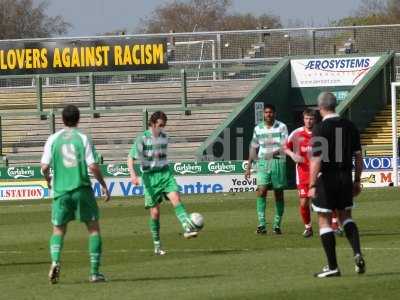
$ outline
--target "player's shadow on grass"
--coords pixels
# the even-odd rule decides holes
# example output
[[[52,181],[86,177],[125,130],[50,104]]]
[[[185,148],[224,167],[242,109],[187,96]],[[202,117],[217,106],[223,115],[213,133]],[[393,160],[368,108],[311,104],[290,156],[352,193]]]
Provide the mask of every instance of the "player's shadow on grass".
[[[361,237],[368,236],[374,237],[375,236],[395,236],[400,235],[400,232],[382,232],[370,231],[368,232],[363,232],[361,235]]]
[[[160,281],[181,280],[202,279],[210,279],[215,278],[222,277],[225,275],[217,274],[211,274],[209,275],[195,275],[181,276],[159,277],[148,277],[126,278],[109,278],[106,283],[125,282],[139,282],[156,281]],[[86,281],[74,281],[76,282],[64,283],[62,284],[71,285],[85,284],[88,282]]]
[[[14,262],[4,263],[0,263],[0,267],[9,266],[24,266],[41,265],[49,265],[49,262],[47,261],[41,261],[39,262]]]
[[[234,254],[241,254],[249,251],[238,249],[226,250],[222,249],[220,250],[208,250],[200,253],[206,254],[217,255]]]
[[[109,282],[133,282],[152,281],[161,281],[178,280],[199,279],[210,279],[215,278],[222,277],[225,275],[217,274],[211,274],[209,275],[196,275],[180,276],[160,277],[149,277],[129,278],[118,278],[110,279]]]
[[[379,273],[365,274],[364,276],[370,277],[387,276],[396,276],[400,275],[400,271],[398,272],[385,272]]]

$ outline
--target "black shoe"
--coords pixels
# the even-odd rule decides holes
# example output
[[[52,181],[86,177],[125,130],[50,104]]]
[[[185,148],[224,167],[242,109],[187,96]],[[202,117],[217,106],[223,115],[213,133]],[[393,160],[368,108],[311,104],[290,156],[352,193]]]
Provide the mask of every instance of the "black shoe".
[[[313,232],[312,228],[306,228],[302,235],[303,235],[304,238],[308,238],[313,236]]]
[[[257,227],[256,234],[264,235],[267,234],[267,231],[265,226],[261,225]]]
[[[323,266],[322,272],[316,273],[315,272],[314,277],[319,278],[336,277],[342,276],[341,275],[340,270],[337,268],[333,270],[331,270],[330,271],[329,266],[325,266],[324,268]]]
[[[274,229],[273,227],[273,233],[277,235],[281,235],[282,233],[281,229],[279,227],[275,227]]]
[[[355,259],[355,269],[356,273],[361,274],[365,273],[366,269],[366,266],[365,261],[361,255],[362,254],[357,254],[354,259]]]

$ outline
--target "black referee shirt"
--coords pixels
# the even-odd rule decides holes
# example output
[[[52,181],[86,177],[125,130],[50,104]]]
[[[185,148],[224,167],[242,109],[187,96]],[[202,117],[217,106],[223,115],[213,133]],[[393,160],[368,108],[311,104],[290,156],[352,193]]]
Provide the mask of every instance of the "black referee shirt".
[[[354,123],[337,115],[330,115],[314,127],[313,132],[312,153],[314,157],[321,156],[321,173],[330,172],[347,171],[351,172],[353,168],[353,157],[355,152],[361,151],[360,136],[359,132]]]

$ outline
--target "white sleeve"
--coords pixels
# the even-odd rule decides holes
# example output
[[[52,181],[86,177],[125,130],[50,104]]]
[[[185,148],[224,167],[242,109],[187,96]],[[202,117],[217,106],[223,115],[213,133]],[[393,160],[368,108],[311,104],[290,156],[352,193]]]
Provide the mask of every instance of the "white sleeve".
[[[87,137],[86,136],[85,147],[85,158],[87,166],[89,166],[94,163],[95,163],[94,155],[93,152],[93,148]]]
[[[51,135],[47,140],[44,147],[44,151],[41,160],[41,164],[45,164],[49,165],[51,162],[51,149],[53,141],[53,139]]]
[[[282,145],[286,145],[288,138],[288,130],[286,125],[284,124],[283,123],[282,134]]]

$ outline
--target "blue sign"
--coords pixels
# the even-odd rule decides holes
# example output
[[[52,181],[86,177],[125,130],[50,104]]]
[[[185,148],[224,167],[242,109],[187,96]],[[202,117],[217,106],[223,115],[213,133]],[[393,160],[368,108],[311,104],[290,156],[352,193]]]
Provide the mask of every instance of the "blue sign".
[[[363,169],[366,170],[392,170],[392,157],[365,157],[363,160]],[[399,166],[399,162],[398,160],[398,164]]]

